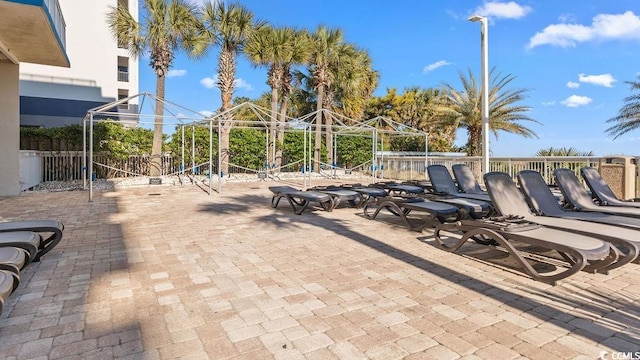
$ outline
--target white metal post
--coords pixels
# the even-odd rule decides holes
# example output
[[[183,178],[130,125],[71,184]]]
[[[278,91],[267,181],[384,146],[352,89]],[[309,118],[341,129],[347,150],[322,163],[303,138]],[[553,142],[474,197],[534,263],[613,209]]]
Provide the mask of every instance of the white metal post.
[[[473,15],[467,20],[474,22],[481,22],[481,56],[482,78],[482,126],[483,160],[483,173],[486,173],[490,171],[489,164],[489,156],[490,152],[489,143],[489,89],[488,54],[488,20],[486,16]]]

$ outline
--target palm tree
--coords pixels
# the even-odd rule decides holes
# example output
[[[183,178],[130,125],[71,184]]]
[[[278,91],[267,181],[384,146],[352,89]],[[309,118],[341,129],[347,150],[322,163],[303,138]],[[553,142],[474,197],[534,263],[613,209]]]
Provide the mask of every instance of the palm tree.
[[[467,149],[468,154],[472,156],[480,156],[482,149],[481,143],[482,139],[482,123],[481,106],[482,90],[469,69],[467,79],[461,71],[459,75],[463,88],[460,92],[447,83],[444,88],[445,93],[437,109],[438,113],[436,117],[439,125],[449,126],[453,125],[457,128],[465,128],[468,134]],[[525,114],[532,109],[528,106],[517,104],[526,97],[526,89],[520,89],[510,90],[505,88],[516,78],[510,75],[502,76],[492,68],[490,72],[489,97],[489,126],[494,135],[498,138],[498,132],[503,131],[520,135],[526,137],[537,137],[534,131],[518,123],[520,121],[529,121],[538,122]]]
[[[157,176],[161,174],[161,159],[163,140],[163,123],[165,87],[165,77],[172,65],[176,51],[181,47],[188,48],[198,25],[194,6],[183,0],[145,0],[143,4],[146,13],[145,22],[140,25],[129,12],[127,6],[117,7],[111,7],[107,15],[107,22],[113,36],[120,44],[124,44],[133,57],[143,54],[147,48],[150,52],[150,64],[156,75],[156,101],[155,118],[150,175]]]
[[[343,42],[342,33],[341,29],[329,29],[323,26],[319,26],[311,36],[312,48],[310,58],[310,62],[311,66],[310,71],[317,93],[316,108],[316,123],[314,147],[314,161],[316,173],[320,171],[321,136],[323,123],[323,108],[327,101],[325,98],[326,89],[330,88],[333,81],[333,77],[330,71],[331,64],[337,62],[338,52]],[[328,129],[330,125],[326,123]]]
[[[192,56],[203,56],[211,46],[218,46],[220,50],[218,61],[218,84],[221,94],[221,111],[223,112],[231,108],[234,88],[237,54],[242,52],[249,37],[257,30],[263,27],[266,22],[254,20],[254,14],[246,7],[237,3],[231,3],[227,5],[222,1],[214,1],[205,4],[202,10],[202,33],[196,46],[193,47]],[[229,162],[229,136],[231,129],[232,121],[224,121],[221,127],[220,141],[222,166],[220,172],[227,173]]]
[[[284,137],[284,128],[277,128],[277,140],[279,147],[275,148],[276,136],[276,122],[279,118],[281,122],[286,121],[287,107],[292,87],[292,80],[291,67],[303,63],[308,59],[308,33],[289,27],[274,28],[270,26],[266,26],[253,34],[244,49],[245,54],[254,65],[268,66],[267,84],[271,87],[271,103],[270,146],[277,149],[270,154],[269,163],[273,163],[277,166],[281,166],[281,147]]]
[[[615,139],[629,132],[640,128],[640,74],[638,77],[639,81],[626,81],[625,83],[629,85],[632,91],[637,91],[638,93],[630,95],[624,99],[625,103],[623,107],[619,111],[618,115],[608,120],[607,122],[616,124],[606,130],[607,133]]]
[[[255,66],[268,66],[267,82],[271,89],[271,95],[270,100],[271,112],[269,130],[269,139],[268,148],[271,149],[275,147],[276,130],[276,122],[278,115],[278,95],[283,75],[282,59],[287,46],[286,42],[293,32],[292,28],[274,28],[270,26],[266,26],[258,31],[255,31],[248,40],[244,50],[245,55]],[[267,161],[270,165],[274,163],[275,151],[269,151]]]
[[[568,148],[564,147],[559,148],[549,147],[551,148],[538,150],[534,156],[542,157],[549,156],[547,157],[582,156],[593,156],[593,151],[580,151],[573,147]]]

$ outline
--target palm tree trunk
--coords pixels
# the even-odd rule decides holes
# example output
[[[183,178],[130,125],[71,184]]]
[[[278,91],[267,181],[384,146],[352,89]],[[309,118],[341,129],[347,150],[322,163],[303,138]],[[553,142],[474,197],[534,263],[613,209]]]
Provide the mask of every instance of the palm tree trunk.
[[[324,87],[321,83],[318,87],[318,92],[316,122],[315,136],[314,147],[314,162],[315,172],[320,172],[320,165],[321,143],[322,121],[323,115],[322,108],[324,93]]]
[[[333,120],[330,114],[328,115],[330,116],[326,116],[325,121],[326,125],[325,134],[325,142],[327,154],[327,163],[330,165],[334,164],[333,163],[333,153],[332,124]],[[327,105],[325,108],[328,109],[331,107]]]
[[[268,153],[269,155],[268,162],[270,166],[279,166],[276,164],[276,130],[277,132],[276,125],[278,115],[277,108],[278,104],[277,101],[278,95],[278,91],[277,87],[271,87],[271,114],[270,119]]]
[[[234,53],[223,47],[220,54],[218,78],[218,83],[221,93],[221,99],[222,105],[221,109],[223,112],[231,108],[232,99],[234,87],[235,73],[235,58]],[[227,115],[224,115],[224,124],[221,128],[220,140],[221,150],[221,167],[218,171],[224,174],[228,174],[229,168],[229,137],[232,125],[230,120],[226,119]]]
[[[276,166],[278,167],[282,166],[282,162],[284,139],[285,131],[284,126],[286,122],[286,117],[288,106],[288,101],[287,96],[283,96],[283,99],[280,100],[280,125],[277,132],[277,144],[278,144],[276,152],[276,160],[275,158]]]
[[[163,134],[163,122],[164,104],[163,102],[165,94],[165,79],[164,74],[157,74],[156,85],[156,105],[154,127],[150,168],[150,176],[160,176],[162,173],[162,156]]]
[[[482,133],[481,129],[469,129],[468,152],[470,156],[481,156],[482,154],[481,141],[481,137]]]

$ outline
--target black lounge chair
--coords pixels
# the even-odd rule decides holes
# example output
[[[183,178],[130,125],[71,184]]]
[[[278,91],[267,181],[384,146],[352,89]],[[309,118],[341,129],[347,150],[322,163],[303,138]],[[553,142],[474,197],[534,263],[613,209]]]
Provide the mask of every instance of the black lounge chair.
[[[313,202],[314,202],[320,205],[324,211],[333,211],[335,204],[332,196],[318,191],[302,191],[289,186],[273,186],[268,188],[274,195],[271,201],[271,206],[275,209],[282,198],[286,198],[294,211],[295,214],[299,215]]]
[[[535,280],[555,285],[557,281],[568,277],[582,270],[593,271],[607,266],[617,259],[616,253],[612,251],[608,243],[592,237],[555,229],[517,218],[509,217],[502,217],[479,220],[463,220],[453,223],[443,223],[436,228],[435,238],[441,249],[450,252],[455,252],[470,240],[482,243],[486,241],[486,245],[499,245],[522,267],[525,273]],[[514,242],[518,242],[534,248],[537,260],[544,261],[540,256],[541,249],[557,252],[568,266],[564,271],[549,273],[542,273],[538,271],[526,260],[527,252],[520,250]],[[459,234],[456,242],[452,245],[448,245],[442,237],[442,231]],[[556,258],[548,262],[556,262]]]
[[[25,231],[37,233],[41,235],[41,240],[38,249],[37,256],[32,260],[35,262],[39,261],[41,257],[49,252],[62,240],[64,228],[64,225],[60,222],[53,220],[34,220],[32,221],[20,221],[0,222],[0,233],[5,232]]]
[[[0,315],[4,308],[5,301],[13,292],[17,286],[17,281],[15,275],[12,271],[4,270],[0,270]]]
[[[470,194],[476,194],[487,195],[487,192],[481,188],[474,175],[470,168],[464,164],[456,164],[452,166],[452,170],[457,183],[458,187],[462,192]]]
[[[379,198],[383,198],[388,196],[388,192],[382,188],[378,187],[371,187],[365,186],[358,184],[349,187],[346,189],[352,190],[357,192],[361,195],[361,199],[358,204],[358,208],[362,208],[368,204],[369,202],[374,201]]]
[[[441,222],[458,220],[465,215],[455,206],[439,202],[430,201],[419,197],[396,197],[390,196],[385,198],[379,198],[374,202],[369,202],[363,207],[364,215],[371,220],[375,219],[382,210],[386,210],[392,214],[399,217],[410,230],[421,232],[425,227]],[[425,215],[417,219],[413,219],[408,215],[413,212],[425,213]],[[376,208],[373,213],[369,213],[372,208]]]
[[[430,165],[426,168],[435,194],[446,195],[469,199],[478,200],[488,202],[492,201],[491,200],[488,194],[469,194],[460,192],[447,168],[443,165]]]
[[[605,206],[594,203],[591,196],[580,182],[576,175],[570,169],[555,169],[554,174],[557,182],[562,192],[567,203],[571,205],[575,210],[589,212],[602,212],[615,215],[636,217],[640,217],[640,208],[621,206]]]
[[[385,189],[389,195],[393,196],[396,195],[405,195],[412,194],[416,195],[423,194],[424,192],[423,188],[419,186],[415,185],[399,183],[395,182],[379,182],[372,185],[374,187],[379,187]]]
[[[640,219],[638,218],[601,213],[573,211],[562,208],[559,204],[549,201],[549,190],[541,176],[537,171],[523,170],[517,176],[520,187],[531,207],[537,214],[547,216],[589,221],[640,230]]]
[[[0,233],[0,249],[7,247],[8,248],[17,248],[25,254],[25,263],[17,270],[20,270],[38,257],[38,252],[41,241],[41,236],[33,232],[21,231],[14,232],[8,232]]]
[[[591,191],[593,197],[594,197],[604,206],[618,206],[625,207],[640,208],[640,203],[639,199],[635,199],[628,201],[620,200],[615,194],[595,168],[589,167],[583,167],[581,170],[581,174],[587,185]]]
[[[336,186],[318,186],[308,189],[312,191],[316,191],[330,195],[333,199],[334,203],[334,209],[339,207],[343,203],[348,203],[351,207],[358,208],[360,203],[363,201],[363,196],[358,192],[351,189],[347,189]]]
[[[29,263],[29,259],[23,250],[18,248],[10,247],[2,247],[0,250],[0,270],[10,272],[15,278],[13,291],[19,286],[20,280],[20,271]]]
[[[533,213],[523,194],[517,187],[509,175],[502,172],[492,172],[484,175],[484,181],[492,199],[495,210],[501,215],[509,217],[515,217],[556,229],[565,230],[587,236],[595,237],[612,245],[612,249],[617,251],[619,259],[610,265],[600,267],[597,271],[603,273],[638,259],[640,252],[640,232],[636,230],[609,225],[567,218],[546,216]],[[535,172],[538,176],[539,188],[537,199],[538,203],[544,200],[550,208],[559,207],[551,191],[545,184],[539,173]],[[535,176],[532,174],[526,184],[531,193]]]

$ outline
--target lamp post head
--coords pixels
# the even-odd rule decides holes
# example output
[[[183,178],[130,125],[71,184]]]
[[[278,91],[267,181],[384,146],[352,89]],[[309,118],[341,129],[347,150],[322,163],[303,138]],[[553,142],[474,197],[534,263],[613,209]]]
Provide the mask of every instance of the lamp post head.
[[[478,21],[482,22],[486,20],[486,18],[485,16],[477,15],[473,15],[469,17],[468,20],[472,22],[478,22]]]

